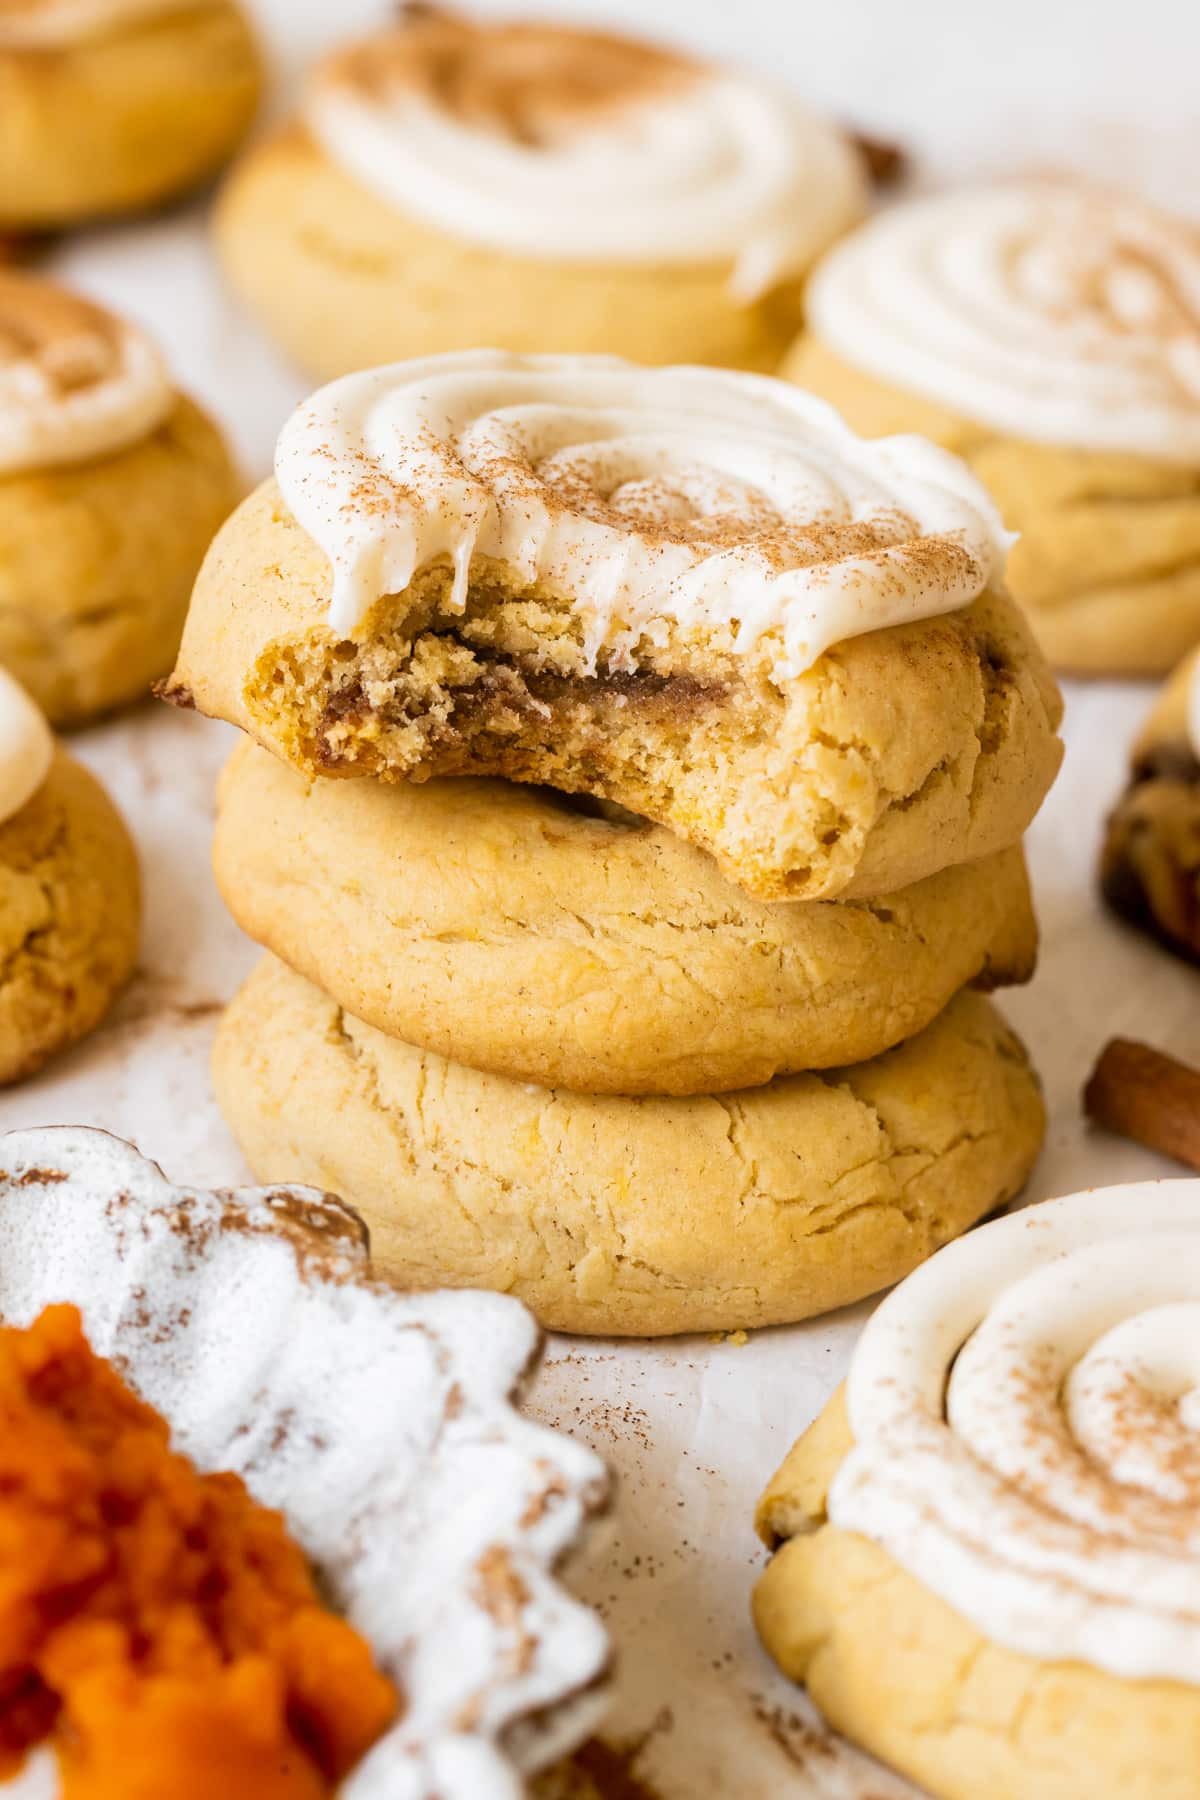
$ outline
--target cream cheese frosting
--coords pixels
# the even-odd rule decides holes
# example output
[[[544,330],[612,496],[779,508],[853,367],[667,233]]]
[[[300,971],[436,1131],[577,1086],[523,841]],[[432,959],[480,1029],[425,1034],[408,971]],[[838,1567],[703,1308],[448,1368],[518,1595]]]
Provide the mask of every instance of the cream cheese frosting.
[[[1200,1685],[1200,1181],[1164,1181],[1110,1188],[1052,1201],[983,1227],[940,1252],[889,1297],[868,1324],[853,1359],[846,1395],[855,1443],[830,1488],[828,1516],[835,1525],[870,1538],[992,1640],[1011,1650],[1045,1660],[1080,1660],[1124,1679],[1164,1678]]]
[[[215,0],[0,0],[0,49],[60,48],[113,34],[128,27],[152,21],[161,16],[195,10],[213,4]]]
[[[54,753],[54,738],[44,715],[15,679],[0,667],[0,825],[8,821],[25,806],[41,786],[49,772]]]
[[[1200,235],[1189,225],[1137,201],[1074,181],[1046,179],[954,191],[910,202],[879,215],[831,252],[814,275],[806,299],[810,326],[839,356],[882,380],[910,390],[1007,435],[1087,450],[1123,452],[1167,462],[1200,464]]]
[[[401,363],[343,378],[320,390],[291,417],[278,442],[275,473],[287,505],[332,563],[331,628],[352,635],[381,596],[403,592],[420,568],[448,560],[456,573],[449,611],[464,608],[473,558],[487,557],[572,602],[582,620],[586,656],[614,668],[632,667],[640,645],[665,643],[673,629],[719,632],[735,652],[762,651],[779,678],[799,674],[840,639],[962,608],[1000,579],[1009,541],[988,494],[958,459],[915,437],[859,440],[826,403],[775,380],[707,368],[646,369],[614,358],[474,351]]]
[[[0,271],[0,477],[37,468],[87,461],[119,450],[146,437],[163,421],[174,402],[173,388],[162,357],[148,336],[94,304],[55,285],[20,274]]]
[[[844,137],[790,96],[760,82],[687,61],[636,41],[540,24],[477,23],[422,7],[392,33],[338,55],[317,72],[306,101],[307,124],[332,160],[391,205],[461,239],[509,254],[554,261],[652,265],[731,263],[733,293],[747,302],[799,273],[865,209],[865,176],[859,156]]]

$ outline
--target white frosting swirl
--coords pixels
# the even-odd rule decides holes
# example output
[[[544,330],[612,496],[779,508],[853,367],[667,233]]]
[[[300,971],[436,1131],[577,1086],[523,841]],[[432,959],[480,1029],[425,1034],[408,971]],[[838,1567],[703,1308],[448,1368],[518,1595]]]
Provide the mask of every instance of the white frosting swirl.
[[[854,1445],[832,1484],[828,1515],[835,1525],[867,1535],[994,1642],[1043,1660],[1081,1660],[1124,1679],[1167,1678],[1200,1685],[1200,1181],[1171,1181],[1110,1188],[1053,1201],[986,1226],[942,1251],[901,1285],[870,1320],[856,1351],[847,1387]]]
[[[1045,180],[955,191],[899,206],[878,216],[830,254],[814,277],[806,300],[811,327],[844,359],[891,384],[919,393],[981,424],[1016,437],[1090,450],[1123,452],[1171,462],[1200,463],[1200,240],[1193,228],[1141,203],[1073,182]]]
[[[196,10],[214,0],[0,0],[0,50],[58,48],[99,38],[164,15]]]
[[[162,357],[147,335],[95,305],[52,284],[0,270],[0,477],[40,467],[83,462],[121,449],[146,437],[161,423],[173,405],[174,392]]]
[[[517,256],[568,262],[669,265],[733,264],[732,292],[746,303],[807,269],[818,254],[865,210],[865,179],[859,156],[845,138],[789,95],[760,82],[688,63],[634,42],[547,26],[470,24],[451,15],[423,12],[395,33],[335,60],[318,73],[307,99],[307,122],[331,159],[386,202],[463,240]]]
[[[298,409],[279,438],[275,469],[286,503],[333,564],[331,626],[342,635],[354,632],[378,597],[404,592],[419,568],[448,558],[457,574],[447,610],[462,611],[473,557],[482,555],[573,603],[583,620],[586,655],[613,668],[633,667],[639,645],[665,642],[672,626],[720,632],[736,652],[763,647],[776,675],[799,674],[838,640],[968,605],[1000,576],[1008,542],[990,497],[959,460],[916,437],[861,441],[823,401],[771,379],[703,368],[647,369],[610,357],[517,355],[477,350],[403,363],[334,381]]]
[[[25,691],[7,671],[0,667],[0,824],[8,821],[24,807],[45,781],[54,756],[54,739],[44,715]]]

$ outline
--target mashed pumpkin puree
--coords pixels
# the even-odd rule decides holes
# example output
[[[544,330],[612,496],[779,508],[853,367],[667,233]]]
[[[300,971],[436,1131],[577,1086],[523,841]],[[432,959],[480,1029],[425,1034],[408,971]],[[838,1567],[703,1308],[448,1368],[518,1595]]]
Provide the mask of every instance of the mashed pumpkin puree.
[[[256,1504],[236,1475],[201,1473],[170,1448],[168,1423],[137,1397],[87,1343],[76,1308],[56,1305],[27,1330],[0,1329],[0,1780],[12,1778],[33,1746],[48,1745],[59,1759],[63,1800],[322,1800],[393,1721],[397,1693],[374,1666],[370,1650],[346,1622],[322,1608],[307,1564],[278,1515]]]

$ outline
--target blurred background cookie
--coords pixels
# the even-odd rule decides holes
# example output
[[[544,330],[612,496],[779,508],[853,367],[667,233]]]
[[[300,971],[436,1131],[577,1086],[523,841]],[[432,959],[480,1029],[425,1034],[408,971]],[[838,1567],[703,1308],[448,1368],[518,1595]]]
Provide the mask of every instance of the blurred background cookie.
[[[1076,181],[1049,178],[952,191],[887,209],[831,253],[813,277],[807,300],[809,328],[784,366],[789,378],[834,402],[854,428],[868,435],[914,430],[962,454],[995,497],[1007,525],[1018,533],[1007,576],[1055,666],[1085,675],[1165,673],[1200,637],[1200,235],[1193,226],[1137,201]]]
[[[1101,885],[1106,899],[1115,911],[1188,959],[1200,963],[1200,656],[1197,652],[1183,662],[1165,688],[1133,747],[1129,786],[1109,818],[1101,862]]]
[[[514,1293],[551,1329],[622,1336],[730,1329],[802,1319],[888,1286],[946,1240],[1020,1191],[1041,1146],[1045,1117],[1038,1085],[1022,1047],[984,997],[964,993],[918,1037],[872,1062],[829,1073],[792,1076],[740,1095],[671,1100],[573,1094],[489,1076],[409,1046],[355,1019],[318,988],[267,956],[226,1012],[214,1051],[217,1100],[252,1168],[265,1181],[295,1178],[341,1194],[368,1220],[376,1269],[407,1286],[482,1286]]]
[[[0,658],[56,725],[76,725],[138,697],[171,666],[195,575],[211,536],[236,502],[239,483],[220,432],[193,402],[176,390],[158,350],[140,330],[87,300],[42,280],[0,269]]]
[[[43,716],[11,676],[0,670],[0,1085],[34,1074],[53,1055],[98,1025],[132,971],[138,943],[141,907],[137,858],[123,820],[94,776],[56,745]]]
[[[201,184],[226,162],[250,125],[263,83],[260,54],[247,17],[236,0],[4,0],[0,7],[0,230],[45,231],[156,205]]]
[[[407,7],[394,28],[330,58],[313,74],[298,121],[250,152],[224,193],[217,224],[218,246],[234,285],[299,364],[320,378],[395,359],[486,344],[520,351],[610,351],[650,363],[697,362],[773,370],[800,320],[802,278],[817,255],[863,214],[867,189],[866,163],[846,136],[773,84],[638,41],[555,23],[478,22],[438,6]]]

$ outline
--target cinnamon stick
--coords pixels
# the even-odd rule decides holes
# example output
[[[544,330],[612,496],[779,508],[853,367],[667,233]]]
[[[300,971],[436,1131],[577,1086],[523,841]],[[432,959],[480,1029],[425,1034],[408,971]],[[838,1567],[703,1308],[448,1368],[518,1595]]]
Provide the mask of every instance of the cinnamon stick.
[[[1200,1071],[1141,1042],[1116,1038],[1106,1046],[1084,1091],[1084,1113],[1097,1124],[1200,1172]]]

